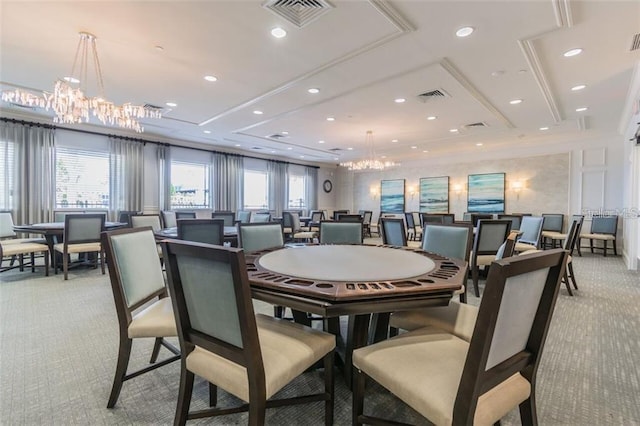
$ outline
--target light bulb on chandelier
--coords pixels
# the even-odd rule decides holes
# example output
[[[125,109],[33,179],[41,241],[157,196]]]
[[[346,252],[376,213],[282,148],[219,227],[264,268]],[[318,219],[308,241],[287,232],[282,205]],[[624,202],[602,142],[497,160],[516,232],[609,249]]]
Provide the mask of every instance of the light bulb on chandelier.
[[[55,113],[54,122],[69,124],[85,123],[89,121],[90,116],[97,118],[101,123],[141,132],[145,131],[138,119],[147,118],[161,118],[161,110],[128,103],[117,105],[105,100],[102,73],[97,52],[96,37],[92,34],[85,32],[81,32],[72,69],[70,76],[55,82],[53,93],[45,92],[41,94],[35,94],[19,88],[2,93],[2,100],[6,102],[51,110]],[[85,96],[88,80],[88,65],[90,58],[94,65],[96,82],[101,95],[94,97]]]
[[[350,170],[356,171],[367,170],[381,170],[399,165],[392,161],[381,161],[376,158],[372,130],[367,130],[365,138],[365,143],[366,147],[369,152],[369,158],[364,160],[344,162],[340,163],[340,166],[348,168]]]

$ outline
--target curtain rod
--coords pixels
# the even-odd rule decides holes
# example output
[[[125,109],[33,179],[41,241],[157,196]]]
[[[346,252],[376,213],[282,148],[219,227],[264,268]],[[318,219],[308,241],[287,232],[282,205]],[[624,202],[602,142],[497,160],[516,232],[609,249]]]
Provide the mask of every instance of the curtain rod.
[[[273,161],[279,163],[296,165],[318,169],[321,167],[317,166],[307,165],[280,160],[268,159],[235,153],[231,153],[201,148],[188,147],[170,143],[148,140],[144,139],[118,135],[86,130],[59,126],[43,123],[32,122],[4,117],[0,117],[0,121],[9,122],[17,124],[46,128],[55,130],[58,129],[74,132],[102,136],[112,137],[145,144],[149,143],[157,145],[189,149],[211,153],[268,161]]]

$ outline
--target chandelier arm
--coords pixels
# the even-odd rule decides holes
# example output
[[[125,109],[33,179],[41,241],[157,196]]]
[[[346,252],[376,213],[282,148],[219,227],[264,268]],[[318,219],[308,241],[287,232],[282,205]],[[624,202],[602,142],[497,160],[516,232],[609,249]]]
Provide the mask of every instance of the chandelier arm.
[[[90,40],[92,47],[93,56],[94,62],[94,67],[95,67],[99,91],[100,93],[100,97],[103,98],[105,97],[105,92],[103,78],[99,58],[97,53],[97,49],[96,38],[92,37]]]

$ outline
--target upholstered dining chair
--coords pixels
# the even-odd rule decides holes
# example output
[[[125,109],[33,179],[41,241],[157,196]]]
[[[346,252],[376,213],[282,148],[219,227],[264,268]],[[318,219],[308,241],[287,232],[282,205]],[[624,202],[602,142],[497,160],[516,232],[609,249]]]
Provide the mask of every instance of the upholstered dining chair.
[[[324,244],[362,244],[363,240],[362,222],[344,222],[320,221],[319,243]]]
[[[59,258],[62,257],[62,269],[64,273],[64,279],[68,280],[69,259],[71,254],[94,253],[93,262],[96,268],[99,261],[103,275],[105,272],[103,249],[101,245],[100,234],[104,230],[105,216],[99,213],[97,214],[67,214],[65,217],[64,238],[62,243],[55,244],[53,247],[55,252],[60,253],[54,256],[54,273],[57,274],[59,266]]]
[[[371,224],[372,216],[373,212],[370,210],[363,210],[362,213],[363,232],[364,236],[372,237]]]
[[[580,231],[581,219],[574,219],[570,225],[568,233],[563,245],[563,247],[568,253],[567,265],[564,272],[563,279],[567,290],[570,296],[573,296],[573,292],[570,285],[573,284],[574,289],[578,290],[577,282],[576,281],[572,262],[573,254]]]
[[[238,231],[239,247],[243,248],[245,252],[250,252],[262,250],[269,248],[280,247],[284,247],[284,235],[282,223],[273,222],[268,223],[260,223],[238,224]]]
[[[297,212],[293,212],[283,211],[283,229],[285,237],[289,240],[294,241],[304,240],[305,241],[311,241],[318,236],[317,232],[313,231],[302,230],[299,214]]]
[[[558,213],[543,213],[541,216],[543,217],[543,221],[541,237],[541,248],[548,248],[546,247],[554,248],[555,240],[551,238],[554,234],[562,233],[564,225],[564,214]]]
[[[141,214],[141,212],[137,211],[132,211],[120,210],[122,211],[118,211],[117,217],[117,221],[125,224],[129,227],[131,227],[131,216],[134,215]]]
[[[35,253],[42,253],[45,261],[45,275],[49,276],[49,250],[44,240],[38,239],[22,238],[18,238],[13,230],[14,224],[11,211],[0,211],[0,272],[6,271],[11,269],[18,268],[21,272],[24,271],[24,255],[30,255],[30,264],[32,272],[35,272]],[[1,267],[5,257],[9,258],[9,265],[5,267]],[[18,258],[18,265],[14,265],[14,260]]]
[[[167,240],[162,243],[167,266],[168,283],[174,310],[182,354],[179,394],[174,424],[184,426],[186,419],[225,415],[247,410],[249,414],[248,425],[264,425],[266,408],[317,401],[324,401],[325,425],[332,425],[334,397],[333,363],[335,340],[333,335],[288,321],[254,313],[243,250],[175,240]],[[236,407],[218,407],[189,413],[195,374],[247,403]],[[273,395],[320,360],[323,360],[324,389],[316,394],[284,399],[271,399]]]
[[[407,246],[407,235],[405,231],[404,223],[404,219],[388,218],[383,217],[381,220],[381,235],[383,244],[398,246]]]
[[[131,225],[133,228],[144,227],[151,227],[154,232],[160,231],[162,228],[160,216],[156,214],[142,214],[138,215],[131,215]],[[173,226],[167,226],[166,220],[171,218],[170,214],[169,216],[165,216],[165,220],[164,225],[166,228],[171,227],[176,227],[178,223],[174,220]],[[174,213],[173,211],[168,213]],[[175,220],[175,215],[173,217]]]
[[[250,223],[251,219],[251,214],[253,213],[249,210],[241,210],[243,211],[238,211],[236,212],[237,220],[238,222],[243,223]]]
[[[266,223],[271,221],[271,214],[267,212],[255,212],[254,214],[253,212],[250,218],[250,223]]]
[[[440,224],[444,223],[444,216],[440,214],[439,214],[420,213],[421,226],[423,226],[423,227],[429,224]]]
[[[353,356],[354,373],[353,424],[383,424],[382,420],[364,413],[365,379],[370,377],[435,425],[490,425],[497,422],[514,408],[519,407],[522,424],[537,424],[535,395],[537,371],[555,305],[567,254],[564,250],[556,249],[523,256],[511,257],[494,262],[491,266],[484,295],[478,308],[464,304],[451,303],[456,309],[442,307],[450,316],[442,321],[443,329],[436,325],[421,328],[354,351]]]
[[[221,219],[177,219],[177,235],[178,239],[198,242],[223,246],[224,240],[224,221]]]
[[[139,375],[163,366],[180,358],[179,350],[164,339],[177,335],[172,305],[167,292],[161,264],[157,254],[154,234],[150,226],[141,228],[127,228],[104,232],[102,236],[102,243],[109,259],[108,268],[118,321],[119,335],[119,349],[113,384],[107,405],[110,409],[116,404],[124,382]],[[155,338],[149,366],[127,374],[128,365],[134,338]],[[174,355],[156,363],[161,346],[166,348]]]
[[[415,241],[417,240],[421,240],[422,236],[422,228],[421,224],[416,224],[415,217],[413,212],[406,212],[404,213],[407,230],[407,240],[411,240]]]
[[[498,214],[497,218],[503,220],[511,220],[512,222],[511,230],[513,231],[515,230],[519,230],[521,225],[522,217],[524,216],[513,214]]]
[[[521,234],[516,243],[515,250],[517,253],[529,250],[536,250],[540,248],[540,245],[544,218],[536,216],[524,216],[521,221],[520,228]]]
[[[235,212],[231,211],[215,211],[211,213],[211,218],[214,219],[223,219],[224,223],[224,226],[234,226],[235,224]]]
[[[196,212],[194,211],[175,211],[174,214],[175,212],[176,221],[182,219],[195,219],[196,217]]]
[[[160,212],[161,220],[161,224],[160,228],[173,228],[177,226],[177,222],[176,213],[173,211],[168,211],[164,210]],[[132,228],[136,226],[132,224]],[[145,225],[139,225],[142,226],[147,226]],[[156,231],[158,230],[153,230]]]
[[[479,220],[477,225],[473,248],[470,258],[470,266],[475,296],[480,297],[479,287],[478,282],[479,278],[480,266],[489,266],[495,259],[498,252],[507,239],[510,233],[511,220]]]
[[[589,233],[580,233],[578,241],[578,248],[581,244],[580,239],[584,238],[589,240],[591,253],[594,253],[594,249],[603,250],[603,254],[606,258],[608,247],[608,241],[612,242],[612,247],[615,255],[617,255],[616,239],[618,219],[618,216],[592,216],[591,228]],[[594,247],[594,240],[603,242],[603,247]]]

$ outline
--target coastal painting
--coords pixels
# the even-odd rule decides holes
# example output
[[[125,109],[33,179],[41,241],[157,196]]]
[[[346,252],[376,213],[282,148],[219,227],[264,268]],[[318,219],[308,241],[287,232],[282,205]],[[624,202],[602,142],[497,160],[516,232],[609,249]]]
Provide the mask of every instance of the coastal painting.
[[[390,213],[403,213],[405,204],[405,179],[398,179],[394,180],[381,180],[380,207],[381,212]]]
[[[420,178],[420,190],[419,211],[426,213],[449,213],[449,176],[441,176],[439,177]]]
[[[474,213],[503,213],[505,209],[505,173],[491,173],[489,174],[478,174],[468,175],[468,202],[467,211]]]

